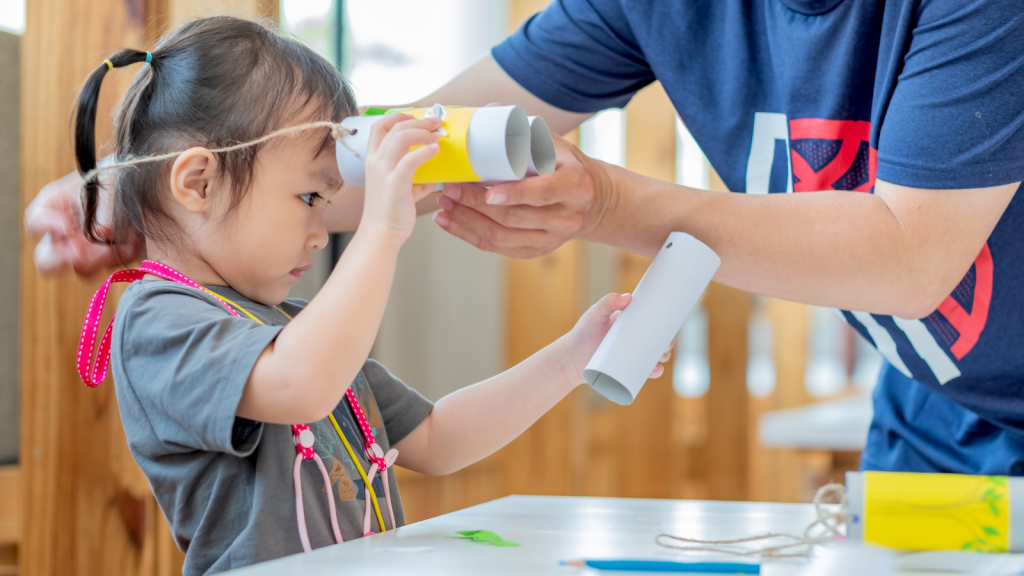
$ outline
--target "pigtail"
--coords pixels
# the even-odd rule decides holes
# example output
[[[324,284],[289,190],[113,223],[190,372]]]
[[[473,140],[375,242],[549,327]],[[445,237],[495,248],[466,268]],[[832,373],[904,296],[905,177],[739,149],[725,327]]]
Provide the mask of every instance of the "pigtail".
[[[100,90],[105,74],[116,67],[121,67],[141,62],[150,62],[153,57],[151,53],[129,49],[123,49],[114,54],[95,69],[87,79],[80,92],[76,103],[75,122],[75,156],[80,174],[84,175],[97,167],[95,125]],[[97,233],[97,213],[99,202],[98,194],[99,188],[98,178],[94,177],[85,183],[82,201],[84,216],[83,228],[86,238],[95,243],[111,243],[108,239]]]

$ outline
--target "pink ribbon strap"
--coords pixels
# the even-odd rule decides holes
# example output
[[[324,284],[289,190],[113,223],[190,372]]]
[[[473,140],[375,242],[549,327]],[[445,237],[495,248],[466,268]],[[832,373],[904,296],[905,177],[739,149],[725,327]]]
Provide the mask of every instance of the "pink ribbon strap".
[[[99,385],[106,377],[109,365],[112,327],[114,322],[113,316],[101,338],[98,351],[94,352],[98,330],[110,287],[114,283],[124,282],[129,283],[142,279],[146,273],[203,290],[200,285],[171,268],[157,262],[146,260],[138,270],[131,269],[115,272],[103,285],[92,298],[86,312],[77,355],[77,367],[79,375],[87,386],[93,388]],[[235,317],[240,316],[230,306],[221,302]]]
[[[346,392],[346,396],[358,423],[361,428],[365,442],[364,447],[366,451],[368,460],[377,466],[380,471],[384,471],[388,468],[381,447],[375,442],[375,437],[355,394],[351,385]]]

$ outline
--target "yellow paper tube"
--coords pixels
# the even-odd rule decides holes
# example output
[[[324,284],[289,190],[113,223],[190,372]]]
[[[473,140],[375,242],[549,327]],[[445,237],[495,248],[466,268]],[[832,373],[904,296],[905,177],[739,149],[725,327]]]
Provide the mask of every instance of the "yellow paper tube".
[[[1024,522],[1013,520],[1024,517],[1024,479],[1000,476],[879,472],[847,473],[848,504],[851,514],[850,539],[898,549],[911,550],[964,550],[990,552],[1024,552]]]
[[[439,137],[439,150],[437,154],[421,166],[414,175],[413,182],[419,184],[445,182],[476,182],[482,180],[474,171],[469,159],[468,142],[469,123],[476,108],[447,107],[442,127],[448,135]],[[416,118],[422,118],[428,109],[420,108],[401,112]]]

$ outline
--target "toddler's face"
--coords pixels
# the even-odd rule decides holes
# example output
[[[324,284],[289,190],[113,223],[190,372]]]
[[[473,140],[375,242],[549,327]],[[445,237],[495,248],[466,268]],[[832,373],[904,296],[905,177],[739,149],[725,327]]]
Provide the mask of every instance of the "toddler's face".
[[[277,304],[286,298],[289,290],[312,265],[312,251],[326,247],[328,236],[323,220],[323,209],[341,186],[342,180],[336,164],[333,145],[324,146],[323,131],[312,131],[301,138],[283,137],[259,152],[251,188],[238,207],[227,214],[209,242],[205,242],[204,258],[230,286],[250,299],[267,304]],[[227,211],[226,201],[219,209]]]

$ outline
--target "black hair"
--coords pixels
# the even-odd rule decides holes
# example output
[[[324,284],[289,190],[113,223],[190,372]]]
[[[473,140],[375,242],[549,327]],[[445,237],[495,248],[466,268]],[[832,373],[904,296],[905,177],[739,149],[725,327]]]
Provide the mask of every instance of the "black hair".
[[[339,121],[358,112],[351,90],[332,65],[309,48],[260,22],[222,16],[188,22],[162,39],[152,51],[151,62],[137,74],[115,113],[115,153],[118,161],[167,153],[193,146],[215,148],[253,140],[288,124],[297,111],[314,116],[309,119]],[[97,223],[99,183],[94,179],[85,185],[83,193],[84,231],[89,241],[112,244],[122,264],[128,248],[145,239],[176,242],[180,231],[164,208],[162,198],[173,159],[118,169],[116,192],[111,201],[112,219],[109,238],[100,234]],[[109,69],[147,62],[147,52],[125,48],[117,52],[90,74],[79,94],[75,114],[75,156],[82,175],[96,167],[95,123],[100,86]],[[230,183],[232,209],[242,200],[251,183],[259,146],[218,154],[222,174]]]

